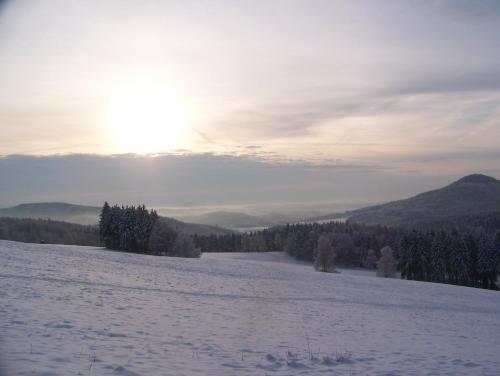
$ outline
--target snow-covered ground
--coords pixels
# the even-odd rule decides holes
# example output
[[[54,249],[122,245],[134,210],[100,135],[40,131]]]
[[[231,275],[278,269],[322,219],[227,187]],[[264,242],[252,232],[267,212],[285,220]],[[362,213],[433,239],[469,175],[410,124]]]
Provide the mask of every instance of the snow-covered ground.
[[[352,275],[346,272],[331,274],[314,272],[310,265],[294,261],[281,254],[208,254],[199,259],[182,259],[125,254],[86,247],[39,245],[0,241],[0,358],[2,375],[316,375],[500,375],[500,294],[493,291],[410,281],[384,279],[363,275]]]

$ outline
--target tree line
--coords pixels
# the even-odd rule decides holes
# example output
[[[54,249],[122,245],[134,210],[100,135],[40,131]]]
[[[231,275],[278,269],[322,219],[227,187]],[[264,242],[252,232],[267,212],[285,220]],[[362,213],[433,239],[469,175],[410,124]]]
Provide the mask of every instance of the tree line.
[[[380,250],[385,246],[391,246],[397,256],[401,233],[399,229],[382,226],[374,226],[345,222],[328,222],[330,223],[290,224],[249,233],[236,233],[220,235],[200,236],[194,236],[195,244],[201,248],[202,252],[248,252],[271,251],[283,251],[298,259],[314,262],[320,235],[326,235],[332,245],[336,250],[336,257],[337,263],[343,266],[364,267],[367,263],[373,266],[373,257],[380,257]]]
[[[16,218],[2,217],[0,220],[0,239],[5,240],[17,241],[31,243],[63,244],[72,245],[99,246],[100,243],[98,226],[87,225],[83,225],[45,219]]]
[[[495,224],[499,216],[489,215],[482,220],[478,217],[471,223],[459,221],[460,225],[449,223],[440,230],[410,230],[400,227],[373,226],[346,222],[339,222],[285,225],[251,233],[201,236],[194,236],[195,243],[204,252],[240,252],[283,251],[298,259],[314,262],[316,269],[323,271],[332,271],[336,265],[352,267],[377,268],[381,276],[394,276],[397,268],[401,273],[402,278],[493,289],[497,289],[497,275],[500,271],[500,232]]]
[[[497,289],[496,283],[500,265],[500,232],[490,233],[480,230],[460,232],[454,229],[427,232],[415,230],[408,232],[402,237],[400,250],[399,263],[402,278],[424,281],[437,282],[492,289]]]

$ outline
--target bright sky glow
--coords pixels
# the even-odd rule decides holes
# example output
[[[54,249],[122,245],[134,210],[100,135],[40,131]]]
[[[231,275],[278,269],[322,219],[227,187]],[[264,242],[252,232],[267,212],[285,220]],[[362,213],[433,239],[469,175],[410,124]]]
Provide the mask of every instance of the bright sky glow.
[[[117,153],[156,153],[182,147],[188,124],[188,111],[185,104],[166,90],[150,85],[139,85],[127,87],[115,95],[110,102],[110,113],[109,124],[104,126],[110,127],[110,142]]]

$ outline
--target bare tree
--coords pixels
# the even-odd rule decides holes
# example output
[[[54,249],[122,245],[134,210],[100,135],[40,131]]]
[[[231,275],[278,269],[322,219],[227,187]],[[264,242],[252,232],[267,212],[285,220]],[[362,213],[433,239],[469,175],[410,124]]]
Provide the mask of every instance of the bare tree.
[[[321,235],[318,240],[317,250],[317,254],[315,262],[315,269],[324,272],[334,271],[334,264],[336,255],[334,250],[329,239],[326,235]]]
[[[393,251],[391,247],[386,246],[381,249],[381,256],[377,263],[377,275],[381,277],[388,278],[394,278],[396,274],[396,261],[393,256]]]
[[[373,249],[369,249],[367,253],[367,255],[363,262],[363,266],[366,268],[371,269],[376,269],[377,265],[377,257],[374,250]]]

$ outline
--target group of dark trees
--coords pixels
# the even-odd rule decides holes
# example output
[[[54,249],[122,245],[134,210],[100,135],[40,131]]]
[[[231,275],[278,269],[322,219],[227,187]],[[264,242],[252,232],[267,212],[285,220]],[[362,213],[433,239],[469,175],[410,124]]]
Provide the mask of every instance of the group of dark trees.
[[[104,246],[109,249],[134,252],[143,253],[149,253],[149,239],[159,215],[153,210],[149,211],[143,206],[131,206],[121,207],[117,205],[111,207],[107,202],[105,202],[100,215],[99,228],[100,237]]]
[[[414,230],[404,235],[401,240],[399,263],[402,278],[426,281],[454,284],[493,289],[497,288],[496,283],[500,265],[500,232],[494,233],[481,230],[471,230],[460,232],[454,229],[450,231],[442,230],[437,232],[431,231],[420,231]]]
[[[263,252],[282,251],[284,242],[283,237],[283,229],[280,227],[273,227],[275,228],[266,229],[259,231],[244,233],[212,234],[205,236],[195,234],[193,237],[195,244],[200,248],[202,252]]]
[[[279,226],[251,233],[202,236],[194,236],[195,243],[201,248],[202,252],[233,252],[284,251],[298,259],[313,262],[316,258],[319,236],[326,236],[335,250],[337,263],[342,266],[363,267],[369,267],[374,268],[381,248],[388,245],[397,252],[399,245],[401,234],[399,230],[382,226],[369,226],[345,222],[331,222],[322,224],[315,223],[307,224],[298,224]]]
[[[148,211],[144,205],[140,206],[121,206],[115,205],[111,207],[106,201],[100,214],[99,227],[99,233],[102,244],[109,249],[146,254],[185,257],[198,257],[200,254],[199,249],[195,247],[191,237],[177,231],[162,220],[154,210]]]
[[[0,220],[0,239],[32,243],[63,244],[74,245],[97,246],[100,244],[99,237],[99,232],[97,226],[83,225],[45,219],[16,218],[2,217]]]

